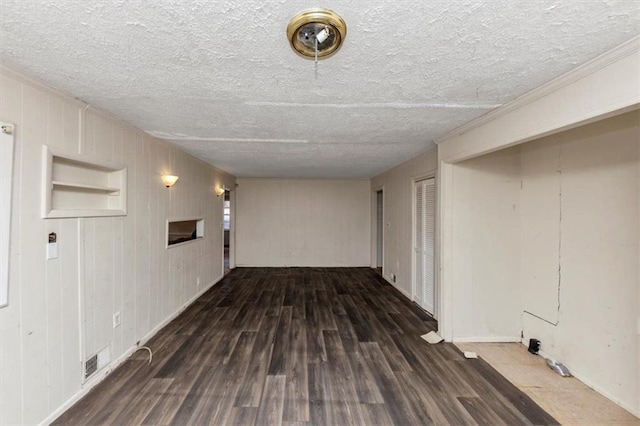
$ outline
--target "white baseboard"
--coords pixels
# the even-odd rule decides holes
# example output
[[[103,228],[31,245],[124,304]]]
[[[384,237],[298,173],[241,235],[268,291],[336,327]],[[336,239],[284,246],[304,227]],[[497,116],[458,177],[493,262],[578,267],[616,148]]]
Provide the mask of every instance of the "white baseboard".
[[[563,363],[568,369],[573,377],[574,377],[590,388],[609,400],[627,411],[640,419],[640,407],[632,407],[627,405],[609,392],[593,382],[585,375],[564,362],[563,360],[557,359],[551,355],[541,350],[537,354],[546,359],[553,359]],[[522,339],[521,343],[528,347],[528,339]]]
[[[521,343],[521,337],[505,336],[470,336],[468,337],[454,337],[452,341],[455,343]]]
[[[224,276],[224,273],[200,291],[182,306],[143,337],[138,344],[130,347],[124,353],[87,381],[82,385],[80,390],[59,407],[42,421],[39,425],[48,425],[53,422],[67,410],[77,402],[115,370],[119,366],[127,360],[136,350],[142,346],[185,310],[207,291],[222,280]]]

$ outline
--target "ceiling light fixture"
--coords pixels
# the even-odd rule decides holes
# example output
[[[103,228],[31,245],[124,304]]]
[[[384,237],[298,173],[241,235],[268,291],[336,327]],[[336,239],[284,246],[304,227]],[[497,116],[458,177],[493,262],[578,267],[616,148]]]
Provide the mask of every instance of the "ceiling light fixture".
[[[331,10],[318,8],[303,11],[292,18],[287,27],[287,37],[293,49],[301,56],[307,58],[313,58],[316,60],[328,57],[335,53],[341,46],[346,36],[347,30],[346,23],[341,17]]]

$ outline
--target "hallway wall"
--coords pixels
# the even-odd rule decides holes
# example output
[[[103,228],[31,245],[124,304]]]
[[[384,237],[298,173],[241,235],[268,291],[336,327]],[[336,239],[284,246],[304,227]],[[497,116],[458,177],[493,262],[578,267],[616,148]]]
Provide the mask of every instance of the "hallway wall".
[[[640,296],[640,125],[640,110],[584,126],[536,141],[521,146],[522,179],[521,203],[522,207],[521,237],[524,341],[533,338],[541,339],[544,353],[568,365],[575,375],[610,398],[622,403],[625,408],[640,412],[640,353],[637,346],[640,341],[640,308],[637,301]]]
[[[531,337],[541,340],[543,354],[564,363],[576,377],[632,412],[638,413],[640,362],[640,308],[637,301],[640,296],[640,111],[634,111],[455,164],[453,168],[453,240],[456,244],[456,261],[452,270],[454,310],[453,341],[521,341],[526,344]]]
[[[240,178],[236,191],[236,266],[368,266],[370,248],[369,181],[362,179],[266,179]]]
[[[412,209],[414,185],[414,179],[435,176],[437,172],[437,147],[419,155],[371,179],[371,192],[384,188],[384,245],[383,249],[384,257],[383,273],[386,279],[411,299],[412,285],[412,277],[413,233],[413,213]],[[371,260],[375,260],[375,246],[372,245]],[[375,223],[370,232],[374,239],[376,234]],[[395,284],[391,277],[391,273],[396,276]],[[374,217],[371,211],[368,216]],[[436,293],[436,303],[438,298]]]
[[[15,142],[10,262],[9,306],[0,310],[0,424],[35,424],[51,417],[109,370],[105,368],[83,385],[81,362],[104,347],[109,348],[112,365],[129,353],[195,297],[222,277],[221,253],[222,247],[222,206],[212,189],[217,185],[234,186],[235,178],[160,141],[127,124],[11,70],[3,67],[0,74],[0,119],[15,124]],[[125,164],[128,169],[128,211],[126,216],[93,218],[41,219],[43,144],[92,158]],[[167,219],[203,217],[205,221],[205,238],[181,246],[165,249]],[[51,231],[58,233],[58,259],[45,260],[47,236]],[[180,176],[178,183],[169,190],[161,184],[160,175],[168,173]],[[122,324],[114,329],[111,316],[119,310]]]

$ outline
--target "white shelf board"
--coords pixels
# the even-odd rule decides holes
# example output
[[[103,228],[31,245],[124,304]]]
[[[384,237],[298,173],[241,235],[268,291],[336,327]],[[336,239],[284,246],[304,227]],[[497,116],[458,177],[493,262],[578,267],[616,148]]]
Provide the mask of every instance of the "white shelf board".
[[[53,186],[63,187],[76,188],[88,190],[102,191],[103,192],[112,193],[119,192],[120,188],[111,187],[107,187],[95,185],[84,184],[71,182],[51,181]]]
[[[78,209],[74,210],[70,209],[69,210],[63,209],[55,209],[48,212],[47,218],[65,218],[88,217],[98,217],[121,216],[126,216],[126,211],[122,210],[106,209]]]

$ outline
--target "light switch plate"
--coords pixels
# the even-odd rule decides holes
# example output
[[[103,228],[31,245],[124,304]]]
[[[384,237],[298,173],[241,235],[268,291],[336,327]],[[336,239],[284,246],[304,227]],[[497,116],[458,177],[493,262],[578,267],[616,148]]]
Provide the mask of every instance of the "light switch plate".
[[[58,256],[58,251],[57,242],[50,242],[52,243],[47,243],[47,258],[48,260],[52,259],[56,259]]]

